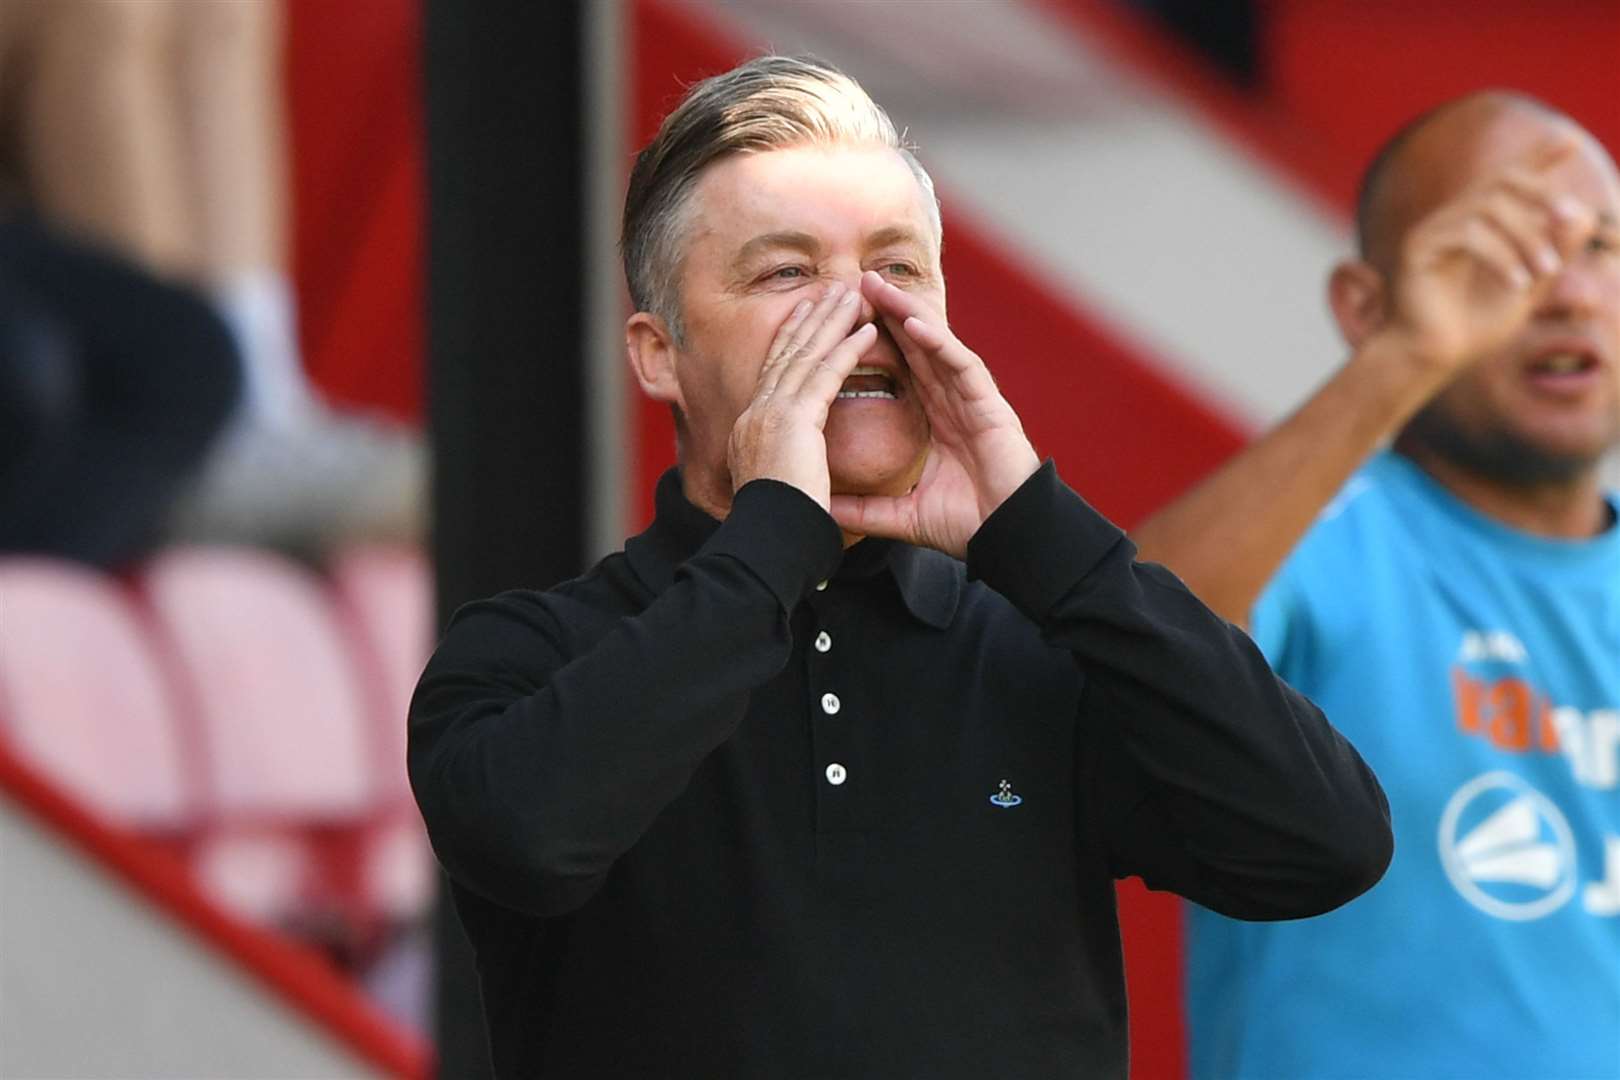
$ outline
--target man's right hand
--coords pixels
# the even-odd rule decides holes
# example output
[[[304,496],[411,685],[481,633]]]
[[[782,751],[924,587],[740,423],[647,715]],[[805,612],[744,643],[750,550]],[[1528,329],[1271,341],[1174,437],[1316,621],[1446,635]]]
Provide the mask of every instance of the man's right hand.
[[[1544,288],[1584,244],[1595,226],[1595,211],[1558,188],[1555,172],[1578,148],[1570,139],[1541,143],[1522,160],[1468,188],[1410,228],[1401,245],[1391,288],[1389,320],[1372,338],[1411,359],[1432,376],[1444,379],[1472,359],[1491,353],[1514,338],[1529,317]]]
[[[734,492],[753,479],[776,479],[801,489],[825,509],[830,509],[831,493],[824,431],[829,411],[847,377],[876,339],[878,329],[869,321],[851,331],[862,310],[861,292],[833,283],[817,301],[805,300],[798,304],[774,337],[752,399],[738,418],[729,438],[728,458]]]

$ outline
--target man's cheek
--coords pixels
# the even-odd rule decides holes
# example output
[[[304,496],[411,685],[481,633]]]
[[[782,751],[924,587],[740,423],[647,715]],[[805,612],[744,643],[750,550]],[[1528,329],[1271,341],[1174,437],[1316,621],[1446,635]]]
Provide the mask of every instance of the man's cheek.
[[[825,286],[807,284],[797,288],[771,296],[770,311],[761,321],[770,327],[770,332],[767,342],[775,337],[792,317],[798,304],[802,301],[808,301],[813,304],[821,297],[821,291]]]

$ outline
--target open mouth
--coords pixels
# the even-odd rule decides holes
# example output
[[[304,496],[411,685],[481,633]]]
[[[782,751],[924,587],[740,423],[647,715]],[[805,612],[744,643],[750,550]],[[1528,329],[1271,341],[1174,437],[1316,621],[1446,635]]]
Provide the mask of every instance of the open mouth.
[[[837,396],[837,400],[897,400],[899,396],[899,387],[892,375],[883,369],[867,366],[862,366],[854,369],[844,382]]]
[[[1573,351],[1556,351],[1537,357],[1531,364],[1529,370],[1533,376],[1564,377],[1585,374],[1598,368],[1598,361],[1596,357],[1588,353]]]

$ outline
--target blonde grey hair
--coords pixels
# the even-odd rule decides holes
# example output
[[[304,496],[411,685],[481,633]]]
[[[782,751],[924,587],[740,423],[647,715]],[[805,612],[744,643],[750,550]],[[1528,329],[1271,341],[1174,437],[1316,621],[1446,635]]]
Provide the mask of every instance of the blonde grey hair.
[[[630,176],[623,215],[620,246],[630,295],[637,309],[661,316],[678,342],[683,336],[679,283],[692,192],[704,168],[726,156],[808,145],[873,144],[894,148],[911,168],[924,195],[936,241],[942,233],[934,184],[888,116],[855,81],[829,64],[812,59],[768,54],[695,84],[663,122],[655,137],[637,156]]]

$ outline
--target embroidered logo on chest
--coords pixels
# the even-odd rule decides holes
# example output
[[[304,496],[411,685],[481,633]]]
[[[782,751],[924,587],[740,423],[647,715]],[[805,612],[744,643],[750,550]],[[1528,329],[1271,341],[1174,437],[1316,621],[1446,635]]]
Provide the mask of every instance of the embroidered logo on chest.
[[[1004,779],[999,782],[999,789],[997,793],[989,797],[989,801],[994,805],[1003,809],[1015,807],[1022,803],[1022,797],[1012,792],[1010,781]]]

